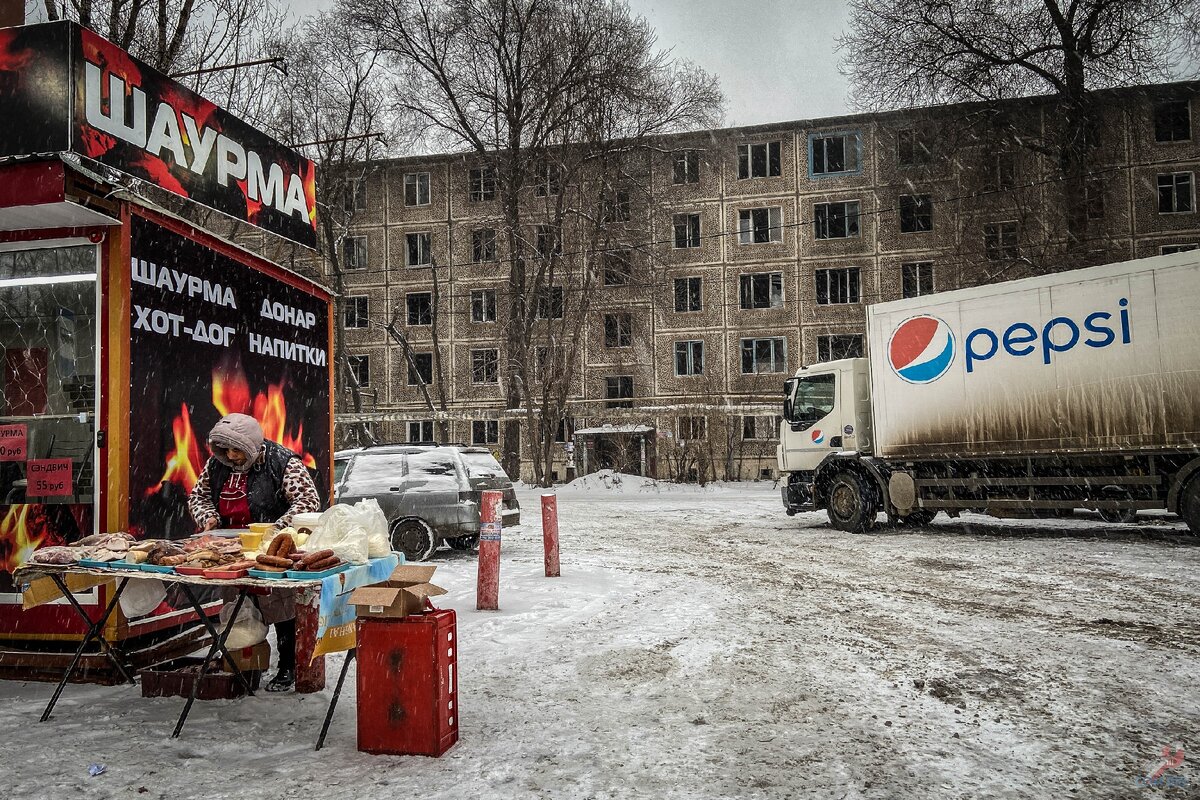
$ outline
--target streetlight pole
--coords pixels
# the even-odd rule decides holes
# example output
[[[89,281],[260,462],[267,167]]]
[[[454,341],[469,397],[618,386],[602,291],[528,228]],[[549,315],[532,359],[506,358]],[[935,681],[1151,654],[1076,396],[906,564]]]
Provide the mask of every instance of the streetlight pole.
[[[289,75],[284,57],[273,57],[219,66],[186,71],[175,73],[168,75],[173,79],[239,68],[268,64],[285,76]]]

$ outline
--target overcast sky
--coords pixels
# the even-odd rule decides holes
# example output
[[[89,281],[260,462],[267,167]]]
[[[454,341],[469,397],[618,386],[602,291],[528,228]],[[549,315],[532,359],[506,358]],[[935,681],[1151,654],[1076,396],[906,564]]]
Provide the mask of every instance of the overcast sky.
[[[846,113],[846,84],[836,69],[835,38],[842,32],[848,18],[845,0],[738,0],[628,0],[635,13],[646,17],[659,36],[659,46],[719,76],[726,99],[726,126],[737,126],[836,115]],[[332,0],[294,0],[290,4],[297,14],[332,5]]]

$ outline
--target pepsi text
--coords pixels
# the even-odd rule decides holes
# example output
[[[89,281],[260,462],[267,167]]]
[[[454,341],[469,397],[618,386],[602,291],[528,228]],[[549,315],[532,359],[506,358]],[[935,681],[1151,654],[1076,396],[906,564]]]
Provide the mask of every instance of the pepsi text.
[[[1044,365],[1050,365],[1053,353],[1067,352],[1080,344],[1082,336],[1082,344],[1094,348],[1108,347],[1117,341],[1118,335],[1109,321],[1114,317],[1109,311],[1095,311],[1085,317],[1081,326],[1070,317],[1060,316],[1048,320],[1039,331],[1026,321],[1011,324],[1001,335],[991,328],[981,327],[970,332],[965,339],[965,368],[967,373],[973,373],[977,362],[987,361],[996,356],[1002,349],[1012,357],[1025,357],[1039,351]],[[1118,302],[1119,335],[1121,344],[1129,344],[1131,340],[1128,299],[1122,297]]]

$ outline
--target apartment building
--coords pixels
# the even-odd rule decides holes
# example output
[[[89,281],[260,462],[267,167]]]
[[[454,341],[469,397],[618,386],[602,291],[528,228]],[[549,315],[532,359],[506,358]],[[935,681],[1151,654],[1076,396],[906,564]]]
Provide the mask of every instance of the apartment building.
[[[1063,184],[1044,147],[1057,112],[1045,98],[827,118],[689,133],[660,140],[638,168],[646,184],[634,197],[617,198],[614,217],[637,241],[596,255],[603,277],[592,290],[571,392],[571,418],[552,469],[558,478],[606,466],[664,476],[764,477],[773,475],[779,399],[783,380],[803,364],[863,354],[865,305],[1061,269],[1156,254],[1200,245],[1195,184],[1200,145],[1196,123],[1198,83],[1100,91],[1097,147],[1086,183],[1087,233],[1068,260]],[[439,439],[419,384],[445,392],[451,439],[500,449],[503,432],[507,259],[496,186],[490,175],[461,153],[391,160],[373,165],[346,200],[353,222],[343,250],[345,296],[340,307],[352,367],[365,393],[365,417],[385,441]],[[549,315],[575,287],[568,278],[545,298]],[[411,344],[411,360],[381,326],[392,320]],[[548,177],[540,195],[572,190]],[[434,334],[443,368],[434,375]]]

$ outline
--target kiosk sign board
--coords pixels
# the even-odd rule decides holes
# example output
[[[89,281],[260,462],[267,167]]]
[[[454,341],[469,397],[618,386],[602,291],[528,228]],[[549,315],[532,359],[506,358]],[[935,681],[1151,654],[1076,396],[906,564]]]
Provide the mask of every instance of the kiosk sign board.
[[[315,164],[84,27],[63,21],[0,30],[0,157],[71,152],[153,184],[168,191],[308,247],[316,246]]]

